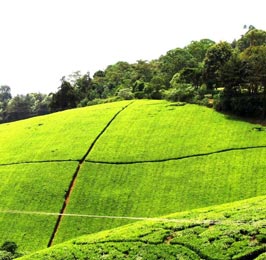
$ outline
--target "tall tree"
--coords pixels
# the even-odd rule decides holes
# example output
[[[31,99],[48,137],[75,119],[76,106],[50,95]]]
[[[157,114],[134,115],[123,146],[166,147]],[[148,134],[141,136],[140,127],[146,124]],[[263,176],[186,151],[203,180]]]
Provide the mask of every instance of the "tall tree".
[[[132,67],[128,62],[120,61],[113,65],[109,65],[105,71],[105,78],[107,85],[110,90],[113,89],[121,88],[121,86],[127,88],[127,87],[130,88],[131,87]]]
[[[221,81],[221,70],[224,64],[230,59],[233,54],[233,50],[230,44],[226,42],[219,42],[208,49],[204,62],[203,79],[206,84],[207,88],[210,89],[217,88],[219,85]]]
[[[221,81],[223,88],[224,86],[224,91],[226,95],[235,95],[241,93],[241,88],[246,84],[247,80],[247,68],[246,64],[240,57],[239,53],[234,53],[231,57],[224,65],[221,69]]]
[[[242,54],[242,58],[247,65],[248,71],[248,79],[252,92],[255,94],[261,93],[261,94],[263,98],[263,118],[265,118],[266,116],[266,45],[263,45],[259,46],[252,46],[246,49],[245,50]]]
[[[6,116],[6,111],[8,102],[10,101],[12,97],[11,92],[11,88],[9,86],[3,85],[4,86],[0,86],[0,122],[6,121],[5,120]]]
[[[188,45],[185,47],[185,51],[186,50],[195,58],[198,63],[203,62],[204,59],[207,51],[209,48],[215,44],[215,42],[209,39],[202,39],[199,41],[193,41]]]
[[[52,98],[50,106],[52,111],[54,112],[71,108],[75,108],[77,105],[79,100],[78,99],[77,95],[73,86],[63,77],[61,81],[61,85],[59,88],[58,92],[52,95]]]
[[[16,95],[15,97],[10,100],[7,106],[6,111],[6,116],[5,121],[13,121],[30,117],[31,115],[31,104],[30,99],[28,95]]]
[[[12,97],[11,93],[11,89],[10,87],[6,85],[2,85],[1,87],[0,85],[0,102],[7,103]]]
[[[266,31],[257,29],[253,27],[250,27],[248,31],[237,41],[236,46],[240,49],[238,50],[243,51],[248,48],[252,46],[266,45]]]
[[[161,72],[164,79],[164,83],[168,88],[170,85],[170,81],[175,74],[183,69],[183,68],[188,67],[196,67],[197,65],[195,58],[190,54],[187,50],[179,48],[174,49],[170,50],[167,53],[159,58]]]

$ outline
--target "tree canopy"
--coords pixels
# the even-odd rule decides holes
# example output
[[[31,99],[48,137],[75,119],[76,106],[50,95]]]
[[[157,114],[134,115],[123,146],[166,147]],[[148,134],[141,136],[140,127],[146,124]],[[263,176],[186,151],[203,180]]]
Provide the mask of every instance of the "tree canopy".
[[[183,48],[175,48],[168,51],[157,59],[149,61],[141,60],[131,63],[120,61],[110,65],[104,70],[98,70],[91,77],[89,72],[83,74],[79,71],[74,72],[70,75],[62,78],[58,91],[49,95],[34,93],[12,97],[10,86],[0,86],[0,122],[16,120],[31,116],[53,112],[76,107],[123,99],[144,98],[159,99],[166,98],[172,100],[180,98],[189,102],[211,106],[213,104],[218,111],[229,111],[239,115],[265,118],[266,112],[266,32],[251,25],[244,35],[230,43],[223,41],[216,43],[210,39],[202,39],[198,41],[192,41]]]

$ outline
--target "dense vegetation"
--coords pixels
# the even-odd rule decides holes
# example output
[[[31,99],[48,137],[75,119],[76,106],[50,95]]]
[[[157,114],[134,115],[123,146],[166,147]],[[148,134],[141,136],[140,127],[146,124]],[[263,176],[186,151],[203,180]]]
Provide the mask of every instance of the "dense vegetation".
[[[0,248],[0,260],[11,260],[19,257],[22,256],[21,254],[17,252],[17,249],[18,247],[15,242],[9,241],[5,241]]]
[[[37,93],[32,93],[25,95],[17,95],[13,98],[11,94],[11,87],[4,85],[0,87],[0,123],[3,122],[15,121],[21,119],[32,117],[34,116],[47,114],[51,112],[50,105],[51,100],[51,96],[45,94]]]
[[[138,217],[159,217],[170,213],[230,202],[262,195],[266,195],[265,189],[266,181],[265,177],[266,129],[262,126],[236,120],[206,107],[188,104],[174,103],[162,100],[138,100],[136,101],[123,101],[75,109],[0,125],[0,173],[1,177],[0,198],[0,245],[7,241],[14,241],[18,246],[19,252],[26,254],[47,247],[58,220],[57,214],[62,212],[62,205],[67,204],[63,212],[69,214],[98,215],[98,218],[84,217],[80,218],[63,216],[54,236],[53,244],[57,244],[78,236],[119,226],[136,221]],[[45,213],[56,213],[49,216]],[[123,218],[108,218],[114,216]]]
[[[258,197],[246,201],[242,201],[235,203],[184,212],[171,215],[163,218],[143,221],[129,225],[79,238],[73,240],[36,253],[22,258],[20,260],[33,259],[39,260],[52,259],[56,260],[93,259],[189,259],[193,260],[200,259],[212,260],[217,259],[223,260],[232,259],[252,259],[261,260],[265,259],[266,253],[266,228],[265,215],[266,197]]]
[[[264,120],[266,115],[266,75],[265,71],[266,63],[266,31],[260,30],[250,26],[244,35],[231,43],[223,42],[216,43],[208,38],[192,42],[183,48],[175,48],[162,55],[157,59],[150,61],[139,60],[132,64],[122,61],[108,66],[105,70],[95,72],[92,78],[89,72],[84,75],[77,71],[67,77],[63,77],[57,92],[49,95],[37,94],[18,95],[12,98],[9,86],[0,86],[0,122],[6,122],[28,117],[77,107],[123,99],[165,99],[173,101],[182,101],[215,107],[219,111],[229,112],[237,115]]]

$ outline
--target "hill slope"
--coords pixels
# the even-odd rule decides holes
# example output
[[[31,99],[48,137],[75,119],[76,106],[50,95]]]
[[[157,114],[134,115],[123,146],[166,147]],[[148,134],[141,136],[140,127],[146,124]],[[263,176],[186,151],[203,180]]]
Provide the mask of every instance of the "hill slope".
[[[21,260],[32,259],[40,260],[51,259],[59,260],[84,259],[197,259],[219,259],[223,260],[230,259],[265,259],[266,253],[266,222],[265,217],[266,197],[259,197],[248,200],[239,202],[174,214],[161,219],[144,221],[76,239],[26,257],[21,258]]]
[[[259,126],[235,120],[207,108],[193,105],[177,106],[177,104],[164,101],[126,101],[71,110],[8,124],[0,125],[0,175],[1,179],[0,194],[0,244],[8,240],[15,241],[24,254],[82,235],[120,226],[135,221],[140,217],[157,217],[175,212],[230,202],[266,194],[266,166],[264,162],[266,150],[266,130]],[[82,218],[69,217],[65,214],[81,214],[87,216]]]

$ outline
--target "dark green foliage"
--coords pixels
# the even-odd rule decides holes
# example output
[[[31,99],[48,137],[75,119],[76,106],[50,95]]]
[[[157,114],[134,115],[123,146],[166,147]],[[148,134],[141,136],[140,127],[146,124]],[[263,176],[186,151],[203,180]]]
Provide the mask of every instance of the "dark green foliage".
[[[185,48],[196,60],[199,64],[200,63],[204,60],[206,53],[211,46],[215,44],[215,42],[209,39],[202,39],[199,41],[193,41],[187,46]]]
[[[224,87],[223,93],[219,96],[215,107],[220,111],[227,111],[232,112],[237,115],[246,116],[254,118],[258,118],[260,117],[264,119],[266,115],[266,78],[265,74],[266,58],[266,46],[252,46],[247,48],[241,53],[235,53],[221,69],[221,82]]]
[[[7,241],[3,243],[3,244],[0,248],[0,260],[9,260],[17,258],[22,256],[23,255],[17,252],[18,247],[16,243],[11,241]]]
[[[214,45],[209,48],[206,54],[205,61],[204,59],[204,64],[203,79],[206,84],[208,89],[211,89],[215,88],[220,87],[221,79],[221,69],[226,62],[230,59],[233,53],[233,50],[229,43],[225,42],[221,42],[219,43]]]
[[[5,241],[7,242],[4,242],[0,249],[11,253],[14,254],[15,254],[16,251],[18,247],[15,242],[9,241]]]
[[[175,74],[185,68],[195,67],[197,63],[195,59],[188,51],[184,49],[177,48],[171,50],[166,53],[166,55],[161,56],[159,60],[160,62],[160,68],[166,87],[169,87],[170,83],[170,81]]]
[[[0,86],[0,122],[5,121],[6,117],[6,110],[8,103],[12,97],[11,92],[11,90],[9,86]]]
[[[236,46],[240,51],[243,51],[251,46],[256,46],[265,45],[266,43],[266,31],[261,30],[257,29],[252,26],[253,27],[250,27],[248,31],[237,41]]]
[[[197,88],[202,85],[202,76],[203,68],[199,66],[200,67],[192,68],[185,68],[180,71],[180,81],[182,81],[186,83],[190,83],[191,84]]]
[[[11,99],[10,88],[6,86],[0,87],[0,122],[5,122],[19,120],[38,115],[42,115],[46,114],[50,112],[49,106],[51,97],[44,94],[38,93],[32,93],[25,95],[17,95]],[[3,92],[1,93],[1,88]]]
[[[165,84],[164,86],[164,81],[163,77],[159,76],[156,76],[151,79],[150,83],[146,84],[146,86],[144,88],[144,92],[148,98],[155,99],[161,99],[162,97],[162,90],[166,88]]]
[[[231,111],[235,114],[239,116],[248,117],[259,117],[262,115],[263,111],[264,100],[263,96],[258,94],[256,95],[240,94],[238,95],[228,96],[225,94],[221,94],[219,97],[219,101],[215,103],[215,107],[217,111]]]
[[[77,95],[77,94],[75,91],[73,86],[67,81],[63,77],[62,82],[59,90],[57,93],[53,94],[52,99],[50,106],[52,111],[54,112],[72,108],[76,107],[78,102]]]
[[[241,59],[239,54],[238,53],[234,53],[226,63],[222,66],[221,71],[221,84],[224,88],[224,92],[226,96],[233,96],[237,95],[241,93],[241,86],[242,86],[248,82],[247,77],[247,64]]]
[[[8,105],[6,111],[7,109],[7,114],[5,120],[8,121],[13,121],[26,118],[30,116],[31,112],[30,108],[30,104],[28,101],[28,96],[18,95],[15,97],[14,97]]]

